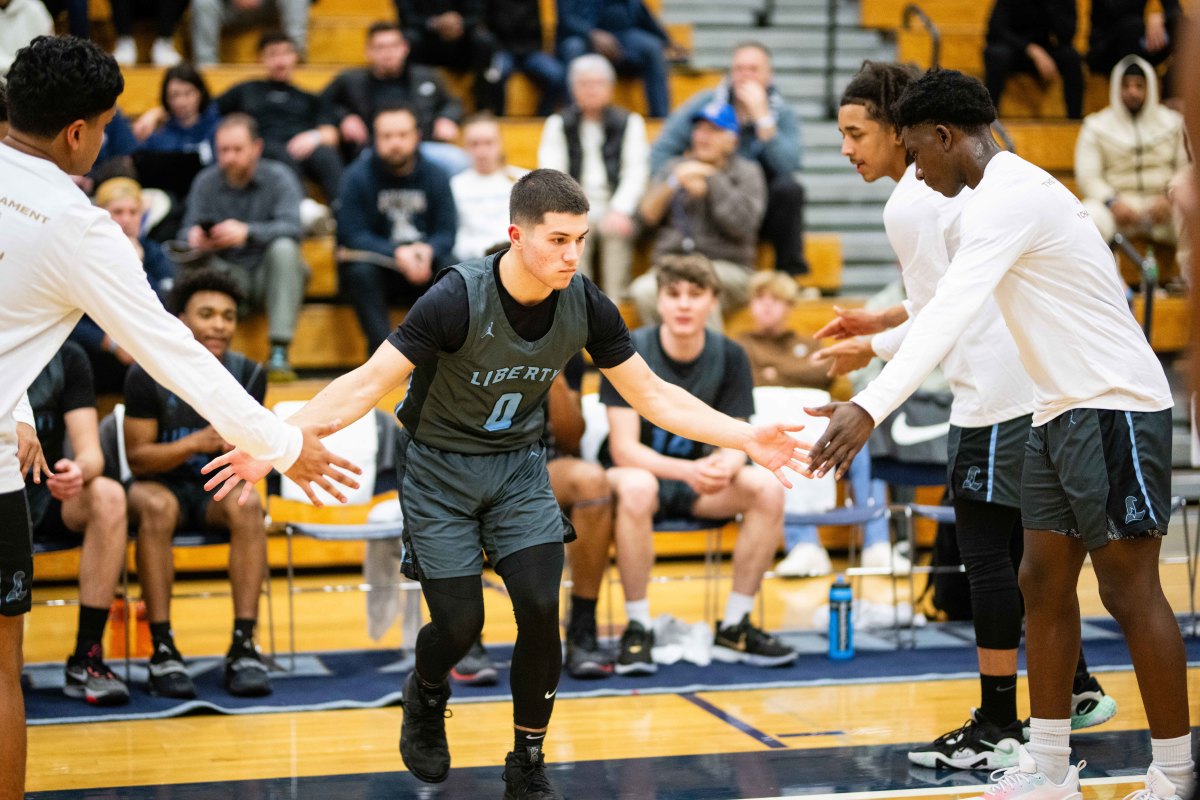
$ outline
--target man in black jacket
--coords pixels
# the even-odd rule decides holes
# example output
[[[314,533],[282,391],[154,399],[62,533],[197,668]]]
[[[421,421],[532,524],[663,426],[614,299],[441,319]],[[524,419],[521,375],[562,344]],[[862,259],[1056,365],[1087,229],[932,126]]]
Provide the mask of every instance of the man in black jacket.
[[[410,49],[399,24],[392,22],[376,22],[368,28],[366,48],[368,67],[349,69],[339,74],[323,92],[322,98],[333,111],[343,143],[355,154],[371,140],[371,123],[378,109],[400,105],[410,106],[416,114],[422,137],[421,152],[424,157],[440,165],[452,175],[470,166],[469,156],[451,142],[457,141],[462,113],[461,103],[449,93],[434,68],[407,62]]]
[[[496,49],[495,37],[484,25],[482,0],[395,0],[401,27],[411,49],[412,60],[417,63],[446,67],[454,71],[471,72],[474,77],[473,91],[476,109],[500,113],[498,94],[500,83],[499,69],[493,69],[493,59]]]
[[[538,86],[540,94],[537,116],[548,116],[563,104],[566,86],[566,64],[543,50],[543,27],[539,0],[484,0],[486,7],[485,15],[488,28],[496,38],[497,47],[496,62],[499,74],[499,85],[497,95],[499,101],[498,116],[503,116],[505,96],[504,86],[513,72],[519,71],[528,77]]]
[[[1183,14],[1179,0],[1161,0],[1162,10],[1146,14],[1147,0],[1093,0],[1091,8],[1091,23],[1087,63],[1091,73],[1107,76],[1121,59],[1128,55],[1137,55],[1154,65],[1162,63],[1172,53],[1177,24]]]
[[[989,23],[984,54],[985,82],[997,109],[1008,77],[1015,72],[1034,74],[1046,85],[1061,77],[1068,118],[1078,119],[1082,117],[1083,83],[1080,57],[1072,43],[1076,30],[1077,14],[1074,0],[996,0]]]

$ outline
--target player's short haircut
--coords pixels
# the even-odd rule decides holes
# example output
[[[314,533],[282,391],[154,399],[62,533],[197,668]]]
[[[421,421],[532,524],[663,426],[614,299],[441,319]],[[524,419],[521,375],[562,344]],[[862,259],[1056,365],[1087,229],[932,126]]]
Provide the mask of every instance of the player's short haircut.
[[[703,288],[711,289],[715,294],[720,288],[720,282],[711,261],[701,253],[690,253],[688,254],[672,254],[661,256],[654,264],[657,286],[660,291],[678,282],[687,282]]]
[[[227,274],[208,268],[186,270],[175,283],[168,299],[170,309],[177,315],[182,314],[191,298],[196,294],[202,292],[215,292],[229,296],[239,308],[244,300],[244,295],[239,285]]]
[[[287,43],[295,50],[297,48],[295,41],[285,33],[279,30],[269,30],[262,33],[258,42],[258,51],[260,54],[268,47],[273,45]]]
[[[919,72],[914,68],[902,64],[866,60],[844,90],[839,105],[860,105],[864,107],[869,118],[883,126],[899,128],[892,115],[892,106],[910,84],[917,79]]]
[[[168,88],[171,81],[178,81],[187,83],[194,87],[200,94],[199,111],[202,115],[206,111],[211,101],[211,94],[206,82],[202,76],[193,65],[184,62],[166,70],[163,76],[160,91],[160,102],[162,107],[170,112],[170,106],[168,102]]]
[[[753,298],[766,294],[790,305],[795,303],[799,294],[799,290],[794,278],[786,273],[775,271],[760,271],[753,274],[749,287],[749,296]]]
[[[515,225],[533,227],[541,223],[547,213],[561,213],[575,215],[586,215],[590,208],[588,200],[579,184],[570,176],[555,169],[533,169],[514,184],[510,197],[510,222]]]
[[[931,70],[910,84],[892,106],[891,115],[898,128],[911,127],[924,124],[947,125],[973,132],[988,128],[996,118],[996,111],[990,95],[982,82],[955,70]]]
[[[218,132],[229,128],[242,127],[248,131],[252,140],[256,140],[260,138],[259,127],[257,122],[254,117],[242,112],[235,112],[222,117],[216,129]]]
[[[12,128],[40,138],[53,138],[67,126],[79,120],[90,120],[110,110],[124,89],[124,80],[116,61],[91,41],[72,37],[38,36],[18,52],[7,76],[7,112]]]
[[[371,24],[367,31],[367,39],[369,43],[377,34],[388,32],[394,32],[399,34],[404,38],[403,30],[398,22],[383,20]]]

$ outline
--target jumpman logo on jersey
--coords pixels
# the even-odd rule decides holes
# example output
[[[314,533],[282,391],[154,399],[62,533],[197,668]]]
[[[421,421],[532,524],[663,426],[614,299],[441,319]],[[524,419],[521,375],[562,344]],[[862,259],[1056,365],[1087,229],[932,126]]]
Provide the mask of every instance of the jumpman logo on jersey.
[[[12,577],[12,588],[7,595],[4,602],[10,604],[20,603],[25,598],[28,593],[28,589],[25,585],[26,574],[22,571],[16,571]]]
[[[1145,509],[1137,511],[1137,499],[1133,496],[1127,496],[1125,500],[1126,514],[1125,523],[1128,524],[1144,519],[1146,513]]]
[[[489,322],[488,326],[481,337],[482,338],[490,337],[495,338],[493,331],[494,322]]]
[[[977,491],[982,488],[983,484],[978,480],[978,476],[981,470],[976,466],[971,466],[962,484],[962,489],[968,491]]]

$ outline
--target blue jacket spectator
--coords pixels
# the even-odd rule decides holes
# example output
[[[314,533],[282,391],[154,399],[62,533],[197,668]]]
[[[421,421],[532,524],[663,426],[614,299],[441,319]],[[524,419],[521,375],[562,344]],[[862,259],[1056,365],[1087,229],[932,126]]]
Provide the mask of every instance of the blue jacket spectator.
[[[421,154],[419,124],[411,108],[404,107],[380,112],[373,127],[375,150],[365,152],[345,170],[337,201],[337,234],[339,247],[351,251],[339,265],[340,285],[354,306],[372,353],[392,330],[387,307],[389,302],[413,303],[428,287],[437,271],[452,263],[458,221],[447,173]]]
[[[666,31],[650,12],[643,0],[557,0],[557,47],[559,59],[568,66],[574,58],[595,51],[610,60],[619,73],[642,75],[649,116],[665,118],[670,109],[666,56],[665,51],[671,45]]]
[[[214,138],[221,114],[212,100],[206,82],[190,64],[182,64],[165,71],[160,96],[161,105],[167,116],[164,124],[143,142],[141,149],[156,152],[197,152],[205,165],[212,163],[215,151]]]

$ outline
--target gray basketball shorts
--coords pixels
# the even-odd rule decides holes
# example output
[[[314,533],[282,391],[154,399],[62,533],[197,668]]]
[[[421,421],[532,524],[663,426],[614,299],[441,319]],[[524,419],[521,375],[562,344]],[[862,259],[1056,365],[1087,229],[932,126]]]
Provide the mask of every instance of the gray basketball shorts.
[[[1025,415],[989,426],[965,428],[952,425],[948,437],[948,494],[951,499],[964,499],[1019,508],[1021,500],[1021,476],[1032,415]]]
[[[21,491],[0,494],[0,615],[13,617],[28,613],[31,608],[31,586],[33,575],[33,558],[32,527],[25,492]]]
[[[1171,410],[1140,412],[1082,408],[1068,411],[1043,425],[1031,428],[1025,452],[1022,491],[1022,510],[1025,529],[1054,531],[1081,539],[1089,551],[1116,540],[1162,535],[1166,532],[1170,514],[1171,440]]]
[[[420,579],[439,579],[481,575],[484,551],[493,566],[515,552],[542,544],[564,541],[564,519],[550,486],[545,448],[540,442],[518,450],[491,454],[460,454],[424,445],[401,431],[397,465],[400,498],[405,524],[405,545],[411,549]]]

